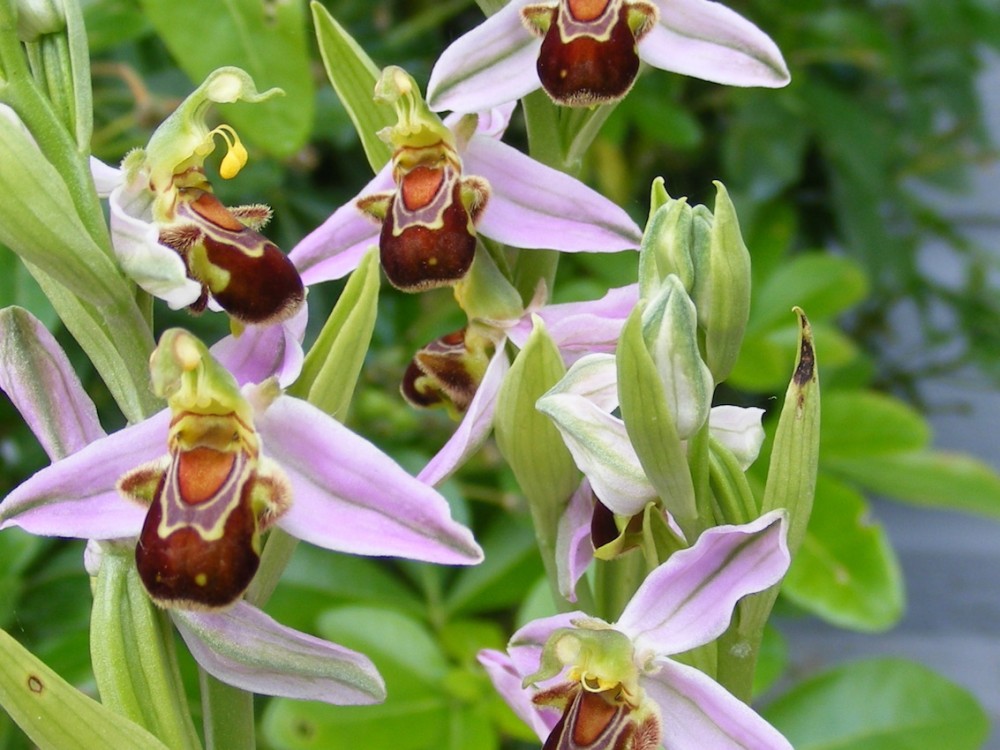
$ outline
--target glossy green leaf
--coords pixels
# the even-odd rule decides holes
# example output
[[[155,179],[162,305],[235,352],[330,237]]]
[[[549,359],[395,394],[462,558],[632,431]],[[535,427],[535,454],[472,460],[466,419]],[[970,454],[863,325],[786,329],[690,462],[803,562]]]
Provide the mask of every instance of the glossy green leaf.
[[[384,604],[412,616],[420,616],[425,610],[424,603],[414,590],[406,585],[375,560],[357,556],[333,553],[314,546],[299,544],[266,607],[267,612],[284,625],[308,632],[314,632],[319,617],[324,611],[347,604]]]
[[[916,410],[894,397],[872,391],[833,391],[824,398],[820,452],[823,461],[844,458],[850,459],[874,457],[889,454],[923,449],[930,443],[930,427]]]
[[[787,321],[787,311],[796,305],[809,311],[811,321],[816,322],[829,319],[862,301],[868,294],[867,278],[862,268],[854,261],[846,257],[827,254],[812,253],[796,256],[777,266],[772,274],[755,291],[747,332],[760,332],[775,326],[784,326]]]
[[[685,450],[678,436],[673,416],[670,412],[656,368],[643,340],[641,326],[642,310],[637,307],[630,316],[623,330],[616,355],[621,413],[630,439],[646,475],[670,512],[685,531],[691,530],[698,515],[692,481]]]
[[[903,613],[905,596],[901,571],[890,542],[881,525],[869,516],[869,510],[863,496],[836,480],[820,475],[806,536],[783,582],[782,593],[802,608],[837,626],[862,631],[882,631],[897,623]]]
[[[988,718],[983,710],[969,693],[922,665],[898,659],[876,659],[841,666],[804,682],[765,709],[763,715],[781,731],[797,750],[978,750],[989,732]]]
[[[446,735],[451,707],[443,685],[450,667],[425,625],[401,613],[379,607],[347,606],[327,611],[319,619],[319,632],[324,638],[364,653],[371,658],[386,681],[388,700],[379,706],[345,707],[280,700],[273,700],[265,716],[263,730],[269,742],[282,749],[352,750],[363,747],[367,750],[419,750],[437,746]]]
[[[374,249],[366,254],[351,277],[316,341],[306,356],[300,376],[289,392],[303,398],[341,421],[345,419],[363,363],[369,347],[377,315],[380,280],[378,253]]]
[[[302,2],[261,2],[257,0],[230,0],[206,3],[178,3],[171,0],[141,0],[142,9],[183,71],[197,85],[215,69],[228,65],[239,66],[249,73],[261,91],[274,87],[280,87],[286,95],[254,105],[229,105],[220,108],[224,120],[232,124],[243,137],[271,155],[288,157],[303,146],[312,131],[314,112],[314,93],[308,53],[305,11]]]
[[[41,750],[92,750],[96,748],[131,748],[135,750],[166,750],[166,746],[142,728],[98,703],[76,689],[34,656],[4,631],[0,631],[0,660],[3,664],[0,674],[0,704]]]
[[[391,148],[377,136],[377,132],[396,123],[393,108],[376,104],[373,97],[375,85],[382,73],[346,30],[337,22],[323,5],[314,1],[311,6],[320,51],[329,80],[353,122],[373,172],[378,172],[391,158]]]
[[[518,603],[523,598],[526,586],[543,572],[531,526],[511,515],[503,515],[483,535],[476,534],[485,554],[485,560],[478,565],[462,569],[451,586],[445,601],[445,606],[449,614],[499,610]]]
[[[869,457],[824,459],[824,467],[872,492],[916,504],[977,513],[1000,518],[1000,476],[984,462],[965,454],[928,450]]]

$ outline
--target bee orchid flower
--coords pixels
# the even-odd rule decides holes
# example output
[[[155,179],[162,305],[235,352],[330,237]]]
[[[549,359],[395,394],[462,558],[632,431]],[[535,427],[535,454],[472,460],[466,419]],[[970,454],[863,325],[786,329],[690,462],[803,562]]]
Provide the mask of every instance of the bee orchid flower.
[[[270,208],[260,204],[228,208],[218,200],[204,171],[204,161],[214,150],[217,137],[226,143],[227,151],[220,165],[220,176],[227,180],[237,175],[249,158],[235,130],[225,124],[210,130],[204,121],[210,104],[240,101],[259,102],[281,92],[276,88],[260,94],[245,71],[233,67],[216,69],[155,131],[147,146],[127,154],[116,177],[106,168],[95,169],[95,181],[101,192],[109,192],[112,244],[124,272],[150,294],[166,301],[174,310],[186,306],[199,313],[213,302],[240,324],[268,325],[289,319],[299,311],[304,301],[304,288],[298,272],[284,253],[259,232],[270,218]]]
[[[359,193],[288,253],[307,285],[342,277],[354,269],[369,246],[379,244],[388,279],[401,288],[413,290],[457,282],[468,271],[478,233],[511,247],[552,249],[564,252],[613,252],[638,248],[643,233],[624,210],[574,178],[542,164],[500,141],[512,112],[513,106],[464,117],[454,116],[442,121],[427,109],[412,78],[399,68],[386,68],[378,90],[385,101],[394,103],[399,113],[399,123],[384,133],[395,149],[395,156]]]
[[[727,85],[777,87],[786,85],[790,77],[782,55],[772,40],[752,23],[718,2],[699,0],[513,0],[501,10],[451,44],[439,58],[432,71],[428,87],[428,102],[435,111],[479,112],[520,98],[541,86],[556,103],[574,106],[590,106],[620,100],[630,89],[643,61],[654,67]]]
[[[272,382],[238,389],[195,338],[176,329],[165,333],[153,361],[153,379],[173,407],[108,436],[103,433],[93,406],[53,337],[25,312],[6,314],[0,354],[0,383],[55,461],[19,486],[0,503],[0,529],[15,525],[33,534],[89,539],[95,545],[134,545],[139,574],[155,602],[167,608],[199,661],[222,681],[257,692],[344,703],[373,702],[383,698],[381,679],[364,656],[281,626],[240,598],[259,556],[259,533],[271,523],[318,546],[356,554],[398,556],[447,564],[474,564],[483,557],[469,530],[453,521],[443,496],[413,478],[379,450],[309,404],[281,394]],[[345,669],[362,681],[352,686],[322,678],[325,673],[343,675]]]
[[[478,656],[499,692],[521,718],[536,730],[546,750],[610,750],[624,748],[631,750],[792,750],[787,740],[760,716],[706,674],[671,657],[715,640],[727,630],[736,603],[744,596],[764,590],[781,580],[791,560],[786,543],[787,525],[782,511],[773,511],[746,525],[714,527],[704,532],[694,546],[676,552],[648,576],[613,624],[576,611],[536,620],[522,627],[511,639],[506,654],[488,649]]]

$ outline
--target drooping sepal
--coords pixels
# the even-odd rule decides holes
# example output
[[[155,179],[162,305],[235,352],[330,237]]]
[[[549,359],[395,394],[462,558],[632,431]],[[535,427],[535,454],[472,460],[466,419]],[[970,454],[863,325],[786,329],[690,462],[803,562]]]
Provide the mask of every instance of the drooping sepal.
[[[529,32],[544,34],[536,66],[538,75],[544,89],[555,102],[562,105],[585,107],[618,101],[627,94],[636,79],[640,62],[636,44],[656,23],[658,12],[656,6],[645,2],[629,2],[625,0],[563,0],[556,9],[545,6],[527,6],[522,11],[522,17]]]

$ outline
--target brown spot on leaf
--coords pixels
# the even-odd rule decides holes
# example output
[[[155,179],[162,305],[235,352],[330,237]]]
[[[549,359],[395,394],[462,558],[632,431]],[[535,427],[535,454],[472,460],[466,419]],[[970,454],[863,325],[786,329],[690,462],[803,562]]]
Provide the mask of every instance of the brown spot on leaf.
[[[29,675],[27,681],[27,685],[30,691],[37,694],[43,693],[44,685],[41,679],[35,675]]]
[[[815,356],[811,338],[803,338],[801,345],[799,361],[795,372],[793,376],[793,382],[800,387],[804,386],[813,379],[815,366]]]

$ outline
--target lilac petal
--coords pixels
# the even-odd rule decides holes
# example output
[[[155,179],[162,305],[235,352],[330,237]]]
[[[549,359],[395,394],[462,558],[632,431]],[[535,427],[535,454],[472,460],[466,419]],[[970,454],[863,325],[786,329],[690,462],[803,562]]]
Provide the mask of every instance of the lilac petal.
[[[533,690],[521,688],[522,677],[514,668],[513,663],[507,655],[495,650],[481,650],[477,656],[478,661],[485,669],[495,689],[513,710],[518,717],[534,730],[539,738],[544,742],[559,719],[558,713],[550,710],[541,711],[531,700]]]
[[[647,503],[657,498],[657,493],[645,475],[630,441],[623,422],[587,398],[573,393],[557,393],[551,391],[538,400],[536,408],[553,420],[577,466],[588,478],[595,493],[605,505],[617,514],[631,516],[641,511]]]
[[[266,327],[248,326],[239,337],[229,336],[216,343],[211,349],[212,356],[232,374],[240,385],[263,382],[272,376],[277,376],[280,386],[286,387],[296,380],[301,371],[304,356],[302,346],[308,314],[307,305],[303,304],[298,313],[283,323]]]
[[[473,137],[463,155],[465,173],[485,177],[491,186],[490,197],[478,223],[479,231],[486,236],[516,247],[552,249],[567,252],[613,252],[638,248],[643,233],[624,210],[575,178],[546,166],[503,143],[487,137]]]
[[[708,676],[695,668],[665,659],[655,661],[660,670],[645,677],[641,683],[648,696],[659,705],[661,713],[662,745],[673,750],[701,750],[708,748],[715,750],[792,750],[791,744],[749,706],[736,698]]]
[[[498,394],[505,376],[509,369],[509,363],[502,342],[497,344],[497,350],[489,364],[472,401],[453,435],[417,476],[418,480],[428,485],[435,486],[440,484],[460,466],[483,444],[491,429]]]
[[[146,513],[146,509],[121,497],[114,486],[123,474],[166,453],[166,444],[170,415],[169,410],[163,410],[145,421],[116,432],[41,470],[10,493],[0,506],[0,529],[14,525],[34,534],[90,539],[116,539],[138,535]]]
[[[257,419],[257,429],[265,441],[262,451],[283,468],[291,481],[294,498],[290,509],[277,523],[294,536],[330,549],[364,555],[394,556],[448,564],[472,564],[482,560],[482,552],[468,529],[452,520],[446,500],[432,488],[412,477],[376,447],[305,401],[281,396]]]
[[[786,86],[790,78],[784,59],[774,42],[753,23],[721,4],[704,0],[658,0],[659,21],[638,46],[639,57],[654,67],[727,85],[777,87]]]
[[[109,200],[111,233],[114,252],[125,274],[151,295],[166,301],[172,309],[179,309],[195,302],[201,294],[201,285],[189,278],[183,261],[177,252],[159,243],[159,229],[152,221],[151,209],[153,196],[148,190],[122,185],[112,191]]]
[[[524,29],[519,11],[533,0],[512,0],[507,6],[451,44],[439,57],[431,73],[427,89],[427,102],[434,111],[479,112],[520,98],[541,86],[535,65],[542,42]]]
[[[124,177],[122,170],[104,163],[91,155],[89,162],[91,174],[95,184],[96,191],[99,197],[103,198],[107,198],[113,190],[123,183]]]
[[[325,222],[304,238],[289,252],[289,256],[299,272],[305,286],[344,277],[356,268],[369,247],[378,244],[380,229],[379,224],[363,214],[356,205],[357,199],[371,194],[394,190],[391,161],[367,184],[357,196],[336,210]]]
[[[528,623],[514,633],[509,642],[508,651],[515,669],[523,678],[538,673],[540,666],[543,647],[553,632],[559,629],[572,627],[574,622],[580,620],[593,620],[587,615],[579,610],[538,619]]]
[[[638,283],[627,286],[609,290],[605,297],[592,301],[552,305],[539,312],[551,335],[569,365],[590,352],[614,353],[625,321],[638,301]]]
[[[307,700],[318,700],[337,705],[362,705],[380,702],[385,699],[385,688],[381,677],[369,659],[360,653],[281,625],[259,610],[242,601],[222,612],[196,612],[173,610],[173,618],[192,655],[204,669],[223,682],[251,692]]]
[[[94,404],[88,396],[65,354],[50,332],[30,313],[19,308],[8,308],[0,313],[0,388],[5,392],[40,442],[51,460],[55,461],[79,450],[104,436]]]
[[[594,510],[594,494],[586,477],[571,497],[558,523],[555,556],[555,561],[560,594],[568,601],[573,602],[577,600],[575,592],[576,585],[594,556],[594,548],[591,539],[591,522]]]
[[[764,410],[756,407],[740,407],[728,405],[721,405],[712,408],[709,415],[709,427],[711,435],[731,451],[745,472],[758,456],[765,436],[761,421]]]
[[[631,637],[639,650],[648,650],[661,655],[677,654],[711,641],[723,633],[729,624],[735,604],[743,596],[761,591],[779,581],[791,562],[786,542],[787,525],[783,511],[771,511],[748,525],[714,527],[704,532],[693,547],[675,553],[648,576],[626,607],[616,626]]]
[[[513,100],[504,104],[476,113],[477,118],[475,131],[475,135],[485,136],[500,140],[508,127],[514,110],[517,105],[517,101]],[[466,114],[455,112],[442,119],[445,125],[454,132]],[[464,144],[460,143],[459,148],[464,148]]]

